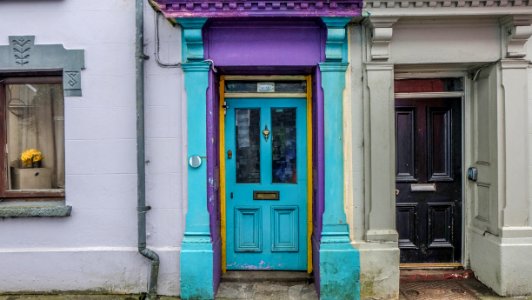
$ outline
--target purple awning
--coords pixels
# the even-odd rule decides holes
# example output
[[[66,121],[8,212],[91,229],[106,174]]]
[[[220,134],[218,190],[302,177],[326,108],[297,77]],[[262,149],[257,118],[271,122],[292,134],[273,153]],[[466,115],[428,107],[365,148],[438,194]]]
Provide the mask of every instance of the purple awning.
[[[247,0],[152,0],[153,4],[159,8],[167,18],[180,18],[203,17],[209,18],[232,17],[351,17],[360,16],[362,5],[362,0],[326,0],[322,1],[310,0],[295,0],[290,1],[272,0],[263,1]]]

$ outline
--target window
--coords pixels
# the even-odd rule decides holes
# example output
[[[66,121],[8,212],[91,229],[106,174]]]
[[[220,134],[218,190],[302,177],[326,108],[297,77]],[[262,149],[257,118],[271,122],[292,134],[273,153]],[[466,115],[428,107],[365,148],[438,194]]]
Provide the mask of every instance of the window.
[[[6,147],[0,147],[0,166],[4,167],[0,174],[0,197],[4,199],[13,198],[22,199],[45,198],[63,198],[65,182],[64,165],[64,104],[62,80],[62,76],[42,76],[40,77],[0,77],[0,141]]]

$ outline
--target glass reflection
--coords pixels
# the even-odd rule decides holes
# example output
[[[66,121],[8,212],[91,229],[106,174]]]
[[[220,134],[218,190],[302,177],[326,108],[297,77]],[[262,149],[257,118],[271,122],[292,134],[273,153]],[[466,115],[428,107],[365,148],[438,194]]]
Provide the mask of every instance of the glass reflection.
[[[235,109],[236,119],[236,178],[237,183],[260,183],[260,177],[260,109]]]
[[[296,156],[296,108],[272,108],[271,112],[272,124],[272,179],[273,183],[297,183]]]

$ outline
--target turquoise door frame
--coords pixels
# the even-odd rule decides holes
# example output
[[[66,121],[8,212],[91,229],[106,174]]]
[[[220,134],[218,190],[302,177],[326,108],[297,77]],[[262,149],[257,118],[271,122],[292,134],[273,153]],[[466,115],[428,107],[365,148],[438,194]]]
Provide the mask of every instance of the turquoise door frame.
[[[325,177],[323,227],[319,248],[318,264],[315,268],[319,282],[320,295],[321,299],[360,299],[360,268],[359,253],[351,244],[344,210],[343,187],[343,135],[342,131],[343,93],[345,86],[345,74],[347,66],[347,48],[346,27],[351,18],[335,17],[322,17],[327,33],[325,44],[325,61],[318,64],[322,79],[317,81],[323,91],[324,125],[324,151],[326,157],[324,174],[317,175]],[[207,175],[206,164],[195,168],[189,167],[187,173],[188,179],[188,208],[185,231],[181,249],[180,265],[181,299],[213,299],[215,292],[215,255],[210,228],[209,214],[207,206]],[[176,20],[182,27],[183,68],[187,101],[187,130],[188,156],[206,157],[207,134],[206,130],[207,112],[205,103],[206,93],[209,86],[209,76],[210,64],[205,59],[204,55],[202,29],[207,18],[182,18]]]
[[[227,238],[226,262],[228,270],[307,270],[307,128],[306,99],[257,98],[255,99],[225,99],[228,105],[225,127],[226,202]]]

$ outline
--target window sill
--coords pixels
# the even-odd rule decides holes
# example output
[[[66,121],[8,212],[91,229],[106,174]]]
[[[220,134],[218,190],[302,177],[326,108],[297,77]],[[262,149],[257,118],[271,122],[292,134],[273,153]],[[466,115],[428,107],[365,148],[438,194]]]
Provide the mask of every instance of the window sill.
[[[67,217],[71,215],[72,206],[66,205],[64,201],[45,201],[47,202],[39,201],[10,201],[8,202],[0,202],[0,218],[20,218],[43,217]]]

